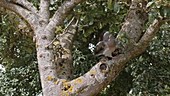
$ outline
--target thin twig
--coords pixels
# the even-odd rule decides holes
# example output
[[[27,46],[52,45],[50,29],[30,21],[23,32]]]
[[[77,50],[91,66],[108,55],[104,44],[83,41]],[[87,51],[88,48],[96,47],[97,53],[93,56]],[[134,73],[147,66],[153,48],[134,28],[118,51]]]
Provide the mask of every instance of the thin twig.
[[[75,18],[74,16],[67,25],[64,30],[63,33],[67,32],[66,31],[74,20]],[[47,46],[47,48],[57,39],[57,35]],[[76,24],[78,23],[77,21]]]
[[[75,18],[74,16],[67,25],[64,30],[63,33],[67,32],[66,31],[74,20]]]

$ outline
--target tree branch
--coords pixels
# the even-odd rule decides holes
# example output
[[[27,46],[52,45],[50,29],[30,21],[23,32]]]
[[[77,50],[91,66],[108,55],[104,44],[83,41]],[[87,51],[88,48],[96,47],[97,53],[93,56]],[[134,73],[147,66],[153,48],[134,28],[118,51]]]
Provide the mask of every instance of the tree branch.
[[[104,87],[117,77],[119,74],[124,68],[126,64],[126,62],[130,60],[131,59],[127,54],[126,52],[117,55],[112,58],[112,60],[108,60],[107,58],[102,58],[99,63],[92,67],[92,69],[82,76],[73,80],[69,82],[62,82],[63,88],[64,89],[65,89],[62,94],[69,94],[69,96],[73,95],[80,96],[96,96],[103,88]],[[131,5],[130,9],[121,30],[120,30],[118,38],[122,39],[122,37],[120,36],[125,36],[125,38],[127,38],[132,42],[127,42],[126,45],[130,45],[129,50],[132,48],[133,48],[133,44],[137,42],[140,38],[143,31],[143,26],[147,19],[147,15],[138,4],[139,3],[131,3],[134,5]],[[125,34],[126,35],[119,35],[121,34]],[[70,87],[68,88],[67,86],[69,85]],[[129,52],[128,50],[127,52]]]
[[[118,35],[117,36],[118,41],[122,42],[121,43],[121,45],[123,45],[126,51],[130,50],[133,46],[134,43],[138,42],[143,32],[144,28],[144,26],[148,18],[148,15],[144,9],[146,8],[142,6],[140,6],[140,4],[136,2],[138,0],[133,0],[132,5],[131,3],[130,9],[125,19],[125,21]]]
[[[49,8],[50,4],[50,0],[41,0],[40,3],[40,7],[39,16],[41,17],[41,21],[42,21],[47,24],[49,22],[50,14]]]
[[[35,8],[33,4],[26,0],[11,0],[10,2],[21,5],[22,6],[26,8],[24,9],[28,9],[26,10],[30,11],[34,13],[37,13],[38,12],[37,8]]]
[[[5,8],[14,12],[26,20],[31,27],[32,29],[36,29],[38,24],[37,25],[38,21],[38,15],[35,13],[31,13],[33,12],[29,11],[21,6],[18,5],[13,3],[8,2],[5,0],[0,0],[0,6]]]
[[[84,1],[86,0],[67,0],[69,1],[64,1],[66,2],[62,4],[55,13],[51,19],[49,23],[45,29],[46,30],[52,30],[52,32],[54,32],[56,27],[57,26],[63,23],[63,22],[67,15],[75,6]]]
[[[77,29],[78,20],[77,20],[73,17],[69,23],[64,30],[65,31],[61,34],[57,36],[58,41],[60,44],[62,48],[63,52],[61,57],[59,56],[57,56],[55,60],[57,60],[54,62],[57,62],[57,74],[60,79],[64,79],[69,80],[73,77],[72,70],[73,66],[72,65],[73,61],[72,56],[72,52],[73,40],[77,32],[76,28]],[[59,66],[60,64],[58,63],[61,63],[61,59],[62,60],[66,62],[62,62],[62,64],[64,66]],[[60,68],[61,67],[63,68]],[[64,73],[66,74],[63,74]]]
[[[98,94],[95,92],[98,92],[110,82],[115,79],[124,68],[126,66],[126,62],[127,62],[131,59],[145,51],[145,50],[149,44],[149,43],[158,31],[160,27],[162,24],[162,19],[157,20],[157,18],[149,27],[146,31],[145,33],[137,44],[130,50],[126,53],[122,54],[120,54],[116,56],[111,60],[110,61],[106,59],[101,60],[101,61],[94,66],[91,70],[84,75],[71,81],[66,83],[66,84],[70,85],[70,88],[72,88],[72,92],[68,92],[69,94],[70,95],[75,94],[79,96],[95,96]],[[68,87],[68,91],[70,91],[69,89]]]
[[[144,45],[142,44],[147,45],[148,45],[148,44],[152,39],[158,31],[160,27],[162,24],[162,18],[158,18],[160,19],[155,19],[151,25],[150,23],[150,25],[147,29],[145,33],[142,37],[138,43],[140,45]]]
[[[163,22],[162,18],[158,18],[160,19],[155,19],[151,25],[150,23],[150,25],[147,29],[143,36],[141,38],[138,43],[134,44],[133,48],[126,53],[125,52],[127,59],[128,57],[128,61],[129,60],[144,52],[149,45],[150,42],[154,37],[159,30],[161,26],[163,23]]]

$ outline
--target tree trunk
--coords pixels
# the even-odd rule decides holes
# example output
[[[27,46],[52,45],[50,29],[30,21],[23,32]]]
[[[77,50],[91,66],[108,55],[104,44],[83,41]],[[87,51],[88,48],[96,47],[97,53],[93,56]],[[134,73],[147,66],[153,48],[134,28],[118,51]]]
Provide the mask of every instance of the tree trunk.
[[[33,4],[25,0],[11,0],[13,1],[0,0],[0,6],[4,7],[15,12],[25,19],[34,31],[36,43],[38,66],[40,74],[41,83],[43,91],[43,96],[94,96],[97,94],[113,80],[115,79],[124,68],[126,66],[126,62],[145,51],[146,48],[153,37],[158,30],[162,23],[162,17],[158,20],[156,19],[147,29],[143,35],[144,30],[144,26],[147,19],[147,14],[145,10],[145,5],[141,5],[139,1],[133,0],[127,16],[123,25],[117,37],[117,38],[120,43],[120,51],[110,60],[106,58],[103,58],[85,74],[75,79],[71,80],[72,74],[72,58],[71,54],[72,46],[73,39],[76,33],[75,27],[72,25],[77,25],[76,20],[72,20],[75,22],[71,22],[68,29],[66,28],[64,32],[60,34],[55,37],[55,28],[63,23],[66,17],[73,8],[80,3],[85,0],[69,0],[63,3],[54,14],[51,19],[49,9],[50,2],[47,0],[40,0],[40,10],[36,9]]]

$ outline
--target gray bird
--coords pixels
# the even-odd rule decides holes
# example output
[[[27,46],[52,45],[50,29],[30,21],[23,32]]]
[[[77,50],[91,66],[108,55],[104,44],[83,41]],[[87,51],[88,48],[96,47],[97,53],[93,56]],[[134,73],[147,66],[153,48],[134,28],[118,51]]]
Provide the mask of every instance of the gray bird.
[[[107,31],[106,31],[103,36],[103,40],[101,41],[108,41],[109,39],[110,33]]]
[[[108,57],[113,57],[112,54],[115,50],[116,48],[117,43],[113,35],[108,32],[105,32],[104,36],[103,34],[103,41],[98,42],[96,46],[96,51],[95,49],[96,56],[103,56],[101,55]]]

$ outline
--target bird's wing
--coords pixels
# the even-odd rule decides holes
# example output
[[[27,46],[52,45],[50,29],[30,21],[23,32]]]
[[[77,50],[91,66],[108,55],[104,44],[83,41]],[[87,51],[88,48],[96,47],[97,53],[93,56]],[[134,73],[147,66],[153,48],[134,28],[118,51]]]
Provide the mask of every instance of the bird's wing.
[[[108,41],[110,33],[107,31],[106,31],[103,36],[103,41]]]
[[[101,41],[97,43],[95,51],[94,51],[97,56],[102,55],[104,50],[105,50],[105,43],[102,41]]]
[[[106,43],[106,45],[110,48],[115,47],[116,46],[116,42],[115,38],[111,33],[109,36],[109,39]]]

